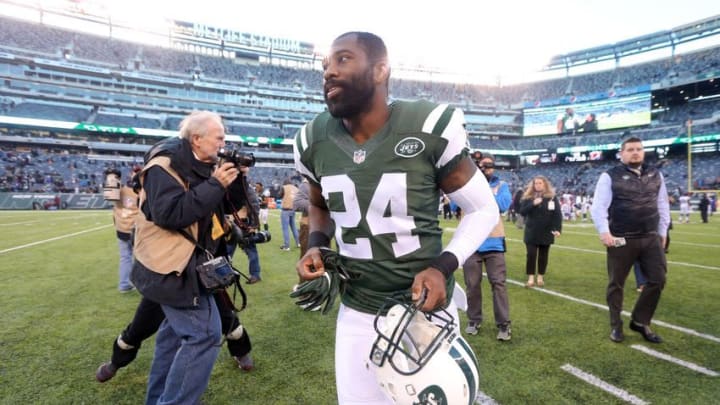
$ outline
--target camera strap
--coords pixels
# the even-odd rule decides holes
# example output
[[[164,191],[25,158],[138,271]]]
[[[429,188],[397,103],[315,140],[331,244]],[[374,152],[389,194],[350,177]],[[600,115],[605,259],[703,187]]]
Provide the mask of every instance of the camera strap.
[[[239,276],[235,278],[233,296],[231,300],[229,295],[225,292],[230,305],[235,312],[239,312],[246,308],[247,302],[247,296],[240,282]],[[195,238],[184,229],[181,229],[177,231],[198,248],[204,252],[208,256],[209,260],[215,256],[202,246],[199,243]],[[226,262],[235,272],[247,280],[250,280],[250,278],[233,266],[230,260]],[[242,304],[238,310],[234,303],[238,291],[240,293],[242,300]]]
[[[250,222],[251,226],[258,227],[259,229],[260,223],[258,213],[253,207],[248,196],[248,190],[249,186],[245,175],[240,175],[240,181],[242,186],[243,192],[243,197],[244,201],[243,204],[247,209],[247,217]],[[232,209],[232,215],[237,224],[243,223],[241,219],[237,214],[238,210],[228,197],[227,201]]]

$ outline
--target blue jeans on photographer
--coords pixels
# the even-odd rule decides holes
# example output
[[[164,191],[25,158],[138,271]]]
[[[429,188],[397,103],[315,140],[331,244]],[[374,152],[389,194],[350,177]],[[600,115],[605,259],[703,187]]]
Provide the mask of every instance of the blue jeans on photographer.
[[[243,249],[248,258],[249,265],[248,267],[250,276],[259,279],[261,278],[260,273],[261,272],[259,256],[257,249],[256,244],[250,243]]]
[[[147,405],[164,404],[197,404],[208,385],[211,372],[222,343],[221,323],[218,309],[212,294],[201,294],[198,307],[184,308],[160,305],[166,317],[156,335],[156,343],[154,356],[148,380],[148,389],[146,399]]]
[[[124,240],[118,237],[119,257],[119,282],[118,287],[119,291],[124,292],[132,290],[133,286],[129,279],[133,264],[133,246],[128,234],[128,239]]]
[[[291,209],[282,209],[281,214],[281,223],[283,235],[283,243],[282,248],[290,249],[290,238],[289,231],[292,231],[296,246],[299,244],[299,237],[298,232],[295,221],[295,211]]]

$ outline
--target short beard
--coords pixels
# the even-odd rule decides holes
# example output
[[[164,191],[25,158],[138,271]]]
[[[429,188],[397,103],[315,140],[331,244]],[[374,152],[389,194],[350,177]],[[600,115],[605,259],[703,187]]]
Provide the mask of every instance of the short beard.
[[[339,102],[332,102],[325,97],[326,104],[331,115],[336,118],[352,118],[370,109],[372,99],[375,94],[375,89],[372,78],[372,70],[370,69],[363,75],[359,77],[353,77],[348,86],[343,88],[343,93]],[[346,99],[342,99],[343,95]]]

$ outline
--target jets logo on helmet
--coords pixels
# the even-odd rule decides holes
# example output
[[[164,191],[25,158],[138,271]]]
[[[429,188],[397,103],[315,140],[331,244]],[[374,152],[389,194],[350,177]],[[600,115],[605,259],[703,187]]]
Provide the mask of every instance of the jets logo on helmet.
[[[423,304],[411,305],[390,297],[379,311],[375,319],[375,329],[378,335],[371,350],[368,363],[370,368],[374,370],[378,383],[394,404],[411,405],[452,404],[472,404],[479,389],[479,374],[476,357],[467,343],[457,331],[457,326],[452,316],[443,309],[430,313],[424,313],[418,309]]]
[[[419,401],[414,403],[418,405],[431,404],[448,404],[447,398],[442,388],[436,385],[431,385],[423,390],[418,397]]]

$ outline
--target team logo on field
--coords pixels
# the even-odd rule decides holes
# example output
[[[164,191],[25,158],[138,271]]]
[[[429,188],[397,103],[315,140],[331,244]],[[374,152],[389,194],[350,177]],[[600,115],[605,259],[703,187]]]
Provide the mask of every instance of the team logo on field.
[[[362,150],[355,150],[353,154],[353,161],[354,163],[359,164],[364,162],[366,157],[366,151]]]
[[[400,141],[395,147],[395,152],[398,156],[407,158],[411,158],[416,156],[420,154],[425,149],[425,145],[423,141],[418,138],[414,137],[409,137]]]

